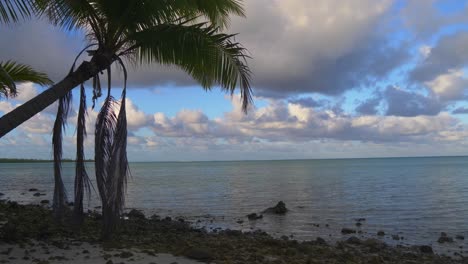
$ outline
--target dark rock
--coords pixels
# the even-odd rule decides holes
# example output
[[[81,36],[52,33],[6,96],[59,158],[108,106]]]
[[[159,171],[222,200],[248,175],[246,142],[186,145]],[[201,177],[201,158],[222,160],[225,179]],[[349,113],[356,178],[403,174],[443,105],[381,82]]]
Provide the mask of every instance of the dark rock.
[[[144,213],[138,210],[134,209],[133,209],[126,215],[131,219],[145,219],[145,217]]]
[[[201,248],[193,248],[186,250],[183,255],[189,258],[201,261],[210,261],[214,259],[213,255],[209,249]]]
[[[40,203],[43,204],[49,204],[49,200],[41,200]]]
[[[348,228],[342,228],[341,233],[344,234],[351,234],[356,233],[356,230]]]
[[[358,238],[354,236],[353,236],[349,238],[345,241],[350,244],[354,244],[358,245],[362,243],[362,241]]]
[[[359,218],[355,219],[357,222],[361,222],[366,221],[366,218]]]
[[[262,219],[263,217],[263,215],[259,214],[261,215],[257,215],[256,213],[250,213],[252,214],[248,214],[247,217],[249,220],[253,220]]]
[[[155,221],[159,221],[160,220],[160,216],[156,214],[155,214],[151,216],[150,219]]]
[[[288,209],[287,210],[285,203],[283,201],[279,201],[274,207],[267,208],[263,213],[274,214],[283,214],[287,213]]]
[[[117,255],[121,258],[128,258],[133,256],[133,253],[125,251],[124,251],[119,254]]]
[[[361,225],[362,227],[362,223],[358,222],[357,221],[356,226],[360,227]]]
[[[459,240],[464,240],[465,237],[462,235],[456,235],[456,237],[455,238]]]
[[[420,252],[422,253],[429,254],[433,254],[433,250],[431,246],[425,245],[423,245],[419,247]]]
[[[453,238],[448,236],[445,232],[441,232],[441,234],[438,240],[437,239],[438,243],[451,243],[453,242]]]
[[[315,241],[316,243],[322,245],[326,245],[327,244],[325,240],[323,238],[319,237],[317,237]]]
[[[36,192],[39,190],[35,188],[31,188],[27,191],[32,192]]]
[[[41,193],[37,192],[32,195],[36,197],[42,196],[41,195]]]
[[[380,231],[377,232],[377,235],[380,236],[385,236],[385,232],[380,230]]]
[[[397,235],[392,235],[392,239],[395,240],[400,240],[400,237]]]
[[[241,224],[245,222],[242,220],[237,220],[236,223]]]
[[[5,194],[4,193],[0,193],[0,196],[4,196]]]
[[[114,264],[112,260],[109,260],[105,263],[108,264]]]

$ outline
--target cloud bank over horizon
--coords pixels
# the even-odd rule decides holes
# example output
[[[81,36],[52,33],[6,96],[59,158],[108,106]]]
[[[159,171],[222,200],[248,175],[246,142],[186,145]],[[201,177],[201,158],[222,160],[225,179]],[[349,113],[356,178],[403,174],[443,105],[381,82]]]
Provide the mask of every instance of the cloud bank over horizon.
[[[247,18],[233,18],[229,31],[239,33],[236,39],[248,49],[253,58],[249,63],[254,74],[253,84],[255,104],[246,116],[242,113],[237,95],[231,98],[217,91],[207,94],[189,77],[179,69],[147,65],[131,71],[127,116],[129,121],[129,159],[134,160],[218,160],[241,159],[330,158],[390,156],[466,155],[468,127],[467,119],[468,13],[467,1],[416,0],[412,1],[382,0],[353,0],[344,2],[337,0],[248,0],[244,2]],[[0,55],[1,59],[14,59],[46,72],[55,80],[63,78],[78,50],[86,45],[81,32],[67,33],[52,27],[43,21],[32,21],[13,27],[1,28]],[[15,131],[0,140],[0,157],[51,158],[51,134],[56,107],[53,105],[21,126]],[[42,88],[22,83],[19,96],[13,100],[0,100],[0,112],[5,113],[39,93]],[[70,125],[65,140],[65,156],[74,158],[74,135],[76,116],[74,111],[69,118]],[[98,110],[89,108],[87,154],[91,158],[93,146],[94,121]]]

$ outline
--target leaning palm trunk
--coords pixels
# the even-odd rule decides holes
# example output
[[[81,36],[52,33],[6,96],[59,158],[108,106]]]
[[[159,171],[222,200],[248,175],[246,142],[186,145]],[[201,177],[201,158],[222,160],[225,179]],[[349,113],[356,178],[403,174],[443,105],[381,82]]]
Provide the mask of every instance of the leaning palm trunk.
[[[74,88],[92,77],[97,75],[100,71],[107,69],[112,63],[112,54],[97,53],[89,62],[87,61],[83,62],[77,69],[77,70],[71,73],[65,78],[29,101],[19,106],[10,112],[0,118],[0,138],[2,137],[53,103],[64,96]]]
[[[90,180],[86,171],[84,160],[85,162],[84,153],[84,139],[86,136],[86,129],[85,125],[86,115],[86,98],[84,85],[82,84],[80,88],[80,103],[78,115],[77,128],[77,141],[76,170],[74,192],[74,207],[73,216],[74,222],[78,225],[82,223],[84,214],[83,209],[84,211],[83,201],[85,194],[88,194],[88,199],[90,195]]]
[[[70,106],[73,93],[69,92],[59,100],[59,102],[56,119],[54,124],[52,141],[53,145],[54,159],[54,178],[55,184],[54,188],[53,205],[53,209],[56,220],[62,220],[65,212],[67,200],[66,191],[63,183],[62,176],[61,166],[62,156],[62,144],[63,132],[65,128]]]

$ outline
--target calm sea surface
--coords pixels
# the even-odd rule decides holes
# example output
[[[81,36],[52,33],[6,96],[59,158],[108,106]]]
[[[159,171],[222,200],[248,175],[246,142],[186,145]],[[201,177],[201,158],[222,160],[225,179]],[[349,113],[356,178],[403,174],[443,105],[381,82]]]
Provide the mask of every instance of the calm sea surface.
[[[468,157],[439,157],[435,158],[402,158],[322,160],[272,161],[131,163],[132,177],[128,185],[127,208],[143,209],[148,215],[156,213],[162,216],[184,217],[208,228],[219,227],[245,230],[262,229],[274,235],[292,235],[297,239],[313,239],[318,236],[332,242],[347,237],[340,234],[341,227],[352,227],[363,232],[357,236],[376,237],[376,231],[383,230],[386,234],[385,241],[395,244],[431,244],[438,250],[454,250],[462,245],[468,249],[468,242],[458,240],[450,245],[439,245],[436,241],[442,230],[451,236],[462,235],[468,238]],[[7,198],[26,203],[36,203],[43,199],[51,199],[53,184],[52,163],[26,163],[22,164],[0,164],[0,190]],[[257,221],[248,221],[244,215],[264,210],[281,200],[285,202],[290,212],[284,216],[267,216]],[[74,163],[64,163],[64,179],[71,198],[74,173]],[[28,188],[36,188],[47,194],[39,199]],[[355,227],[355,218],[367,218],[361,227]],[[95,175],[92,163],[87,164],[90,175]],[[95,197],[88,207],[100,205]],[[404,240],[396,241],[390,237],[397,234]]]

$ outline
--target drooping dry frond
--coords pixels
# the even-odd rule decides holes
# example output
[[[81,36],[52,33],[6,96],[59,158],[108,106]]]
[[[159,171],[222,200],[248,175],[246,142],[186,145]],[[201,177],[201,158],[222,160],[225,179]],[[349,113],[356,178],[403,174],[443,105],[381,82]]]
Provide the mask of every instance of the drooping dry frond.
[[[84,140],[86,136],[86,128],[85,123],[87,114],[86,111],[86,97],[84,85],[82,84],[80,88],[80,101],[77,124],[77,146],[76,165],[75,174],[74,197],[74,221],[78,224],[82,222],[83,218],[83,200],[86,193],[89,199],[91,191],[91,183],[89,178],[85,167],[84,144]]]
[[[127,72],[125,66],[121,60],[118,57],[117,59],[122,67],[124,74],[124,85],[116,127],[113,144],[108,176],[109,177],[108,196],[110,202],[108,210],[110,211],[108,226],[104,226],[106,235],[110,233],[115,228],[118,223],[120,215],[122,214],[125,202],[125,196],[127,180],[129,173],[129,169],[127,155],[127,130],[126,107],[126,94]]]
[[[66,208],[67,198],[65,187],[63,183],[61,170],[62,152],[62,142],[63,132],[66,126],[66,123],[71,104],[72,95],[71,91],[63,97],[59,101],[56,119],[54,124],[52,141],[53,145],[54,159],[54,180],[55,184],[54,188],[53,207],[54,214],[57,220],[62,220]]]

